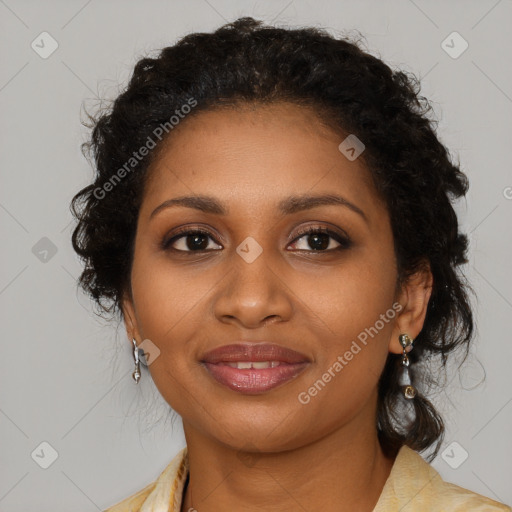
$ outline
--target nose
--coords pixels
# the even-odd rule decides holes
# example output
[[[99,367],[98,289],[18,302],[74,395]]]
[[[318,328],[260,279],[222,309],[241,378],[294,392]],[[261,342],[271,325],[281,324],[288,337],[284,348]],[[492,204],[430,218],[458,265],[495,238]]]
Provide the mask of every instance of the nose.
[[[286,283],[286,279],[279,271],[279,265],[269,261],[264,250],[261,255],[253,261],[249,263],[236,253],[234,253],[231,269],[225,278],[219,285],[219,290],[214,299],[214,312],[217,319],[225,323],[236,323],[248,329],[254,329],[275,322],[289,321],[293,312],[292,292]]]

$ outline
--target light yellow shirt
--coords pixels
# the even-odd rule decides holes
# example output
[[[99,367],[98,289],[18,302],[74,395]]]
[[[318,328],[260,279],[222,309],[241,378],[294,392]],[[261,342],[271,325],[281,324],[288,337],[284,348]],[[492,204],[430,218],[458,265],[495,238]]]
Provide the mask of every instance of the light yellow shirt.
[[[512,512],[512,508],[496,501],[453,484],[443,481],[438,472],[415,451],[405,445],[400,448],[388,478],[373,512]],[[104,511],[105,512],[181,512],[183,493],[189,470],[187,451],[186,446],[176,455],[156,480],[138,492]]]

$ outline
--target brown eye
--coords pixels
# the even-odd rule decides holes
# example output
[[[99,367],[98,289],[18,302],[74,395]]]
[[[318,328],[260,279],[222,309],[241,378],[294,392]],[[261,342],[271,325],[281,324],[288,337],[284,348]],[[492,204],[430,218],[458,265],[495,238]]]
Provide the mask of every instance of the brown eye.
[[[294,239],[297,240],[304,238],[306,240],[302,243],[303,247],[293,247],[297,250],[301,250],[321,252],[328,252],[348,248],[351,244],[349,239],[325,227],[309,227],[299,232],[299,236]],[[293,245],[297,245],[300,242],[294,241]]]
[[[211,233],[200,229],[189,229],[187,230],[183,230],[178,234],[166,240],[162,244],[162,248],[165,250],[173,250],[183,252],[194,252],[209,251],[213,249],[209,245],[209,239],[214,241]]]

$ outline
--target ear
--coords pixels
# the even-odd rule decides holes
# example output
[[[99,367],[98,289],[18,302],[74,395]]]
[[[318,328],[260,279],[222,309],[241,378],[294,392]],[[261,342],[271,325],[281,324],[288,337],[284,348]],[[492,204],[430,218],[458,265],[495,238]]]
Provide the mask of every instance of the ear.
[[[399,313],[394,326],[389,344],[389,351],[396,354],[401,354],[403,349],[399,341],[399,334],[407,334],[414,340],[422,330],[430,297],[432,292],[433,278],[429,262],[424,260],[418,271],[408,278],[402,287],[398,299],[398,301],[402,307]]]
[[[134,338],[135,338],[139,344],[142,339],[138,328],[137,317],[136,315],[132,297],[128,292],[124,292],[122,297],[121,304],[121,308],[123,316],[125,327],[130,344]]]

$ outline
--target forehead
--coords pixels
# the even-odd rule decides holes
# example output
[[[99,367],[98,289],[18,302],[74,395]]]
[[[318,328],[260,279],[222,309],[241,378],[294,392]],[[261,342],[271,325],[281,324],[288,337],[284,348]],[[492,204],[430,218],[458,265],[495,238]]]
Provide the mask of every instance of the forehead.
[[[308,193],[342,193],[352,201],[364,205],[376,204],[378,198],[369,172],[361,157],[351,162],[337,147],[349,134],[326,127],[313,108],[286,103],[265,105],[248,105],[241,108],[210,110],[197,113],[181,122],[170,134],[148,172],[148,180],[143,208],[147,208],[173,197],[196,194],[212,195],[233,206],[233,210],[251,204],[263,207],[272,203],[276,205],[283,197]]]

